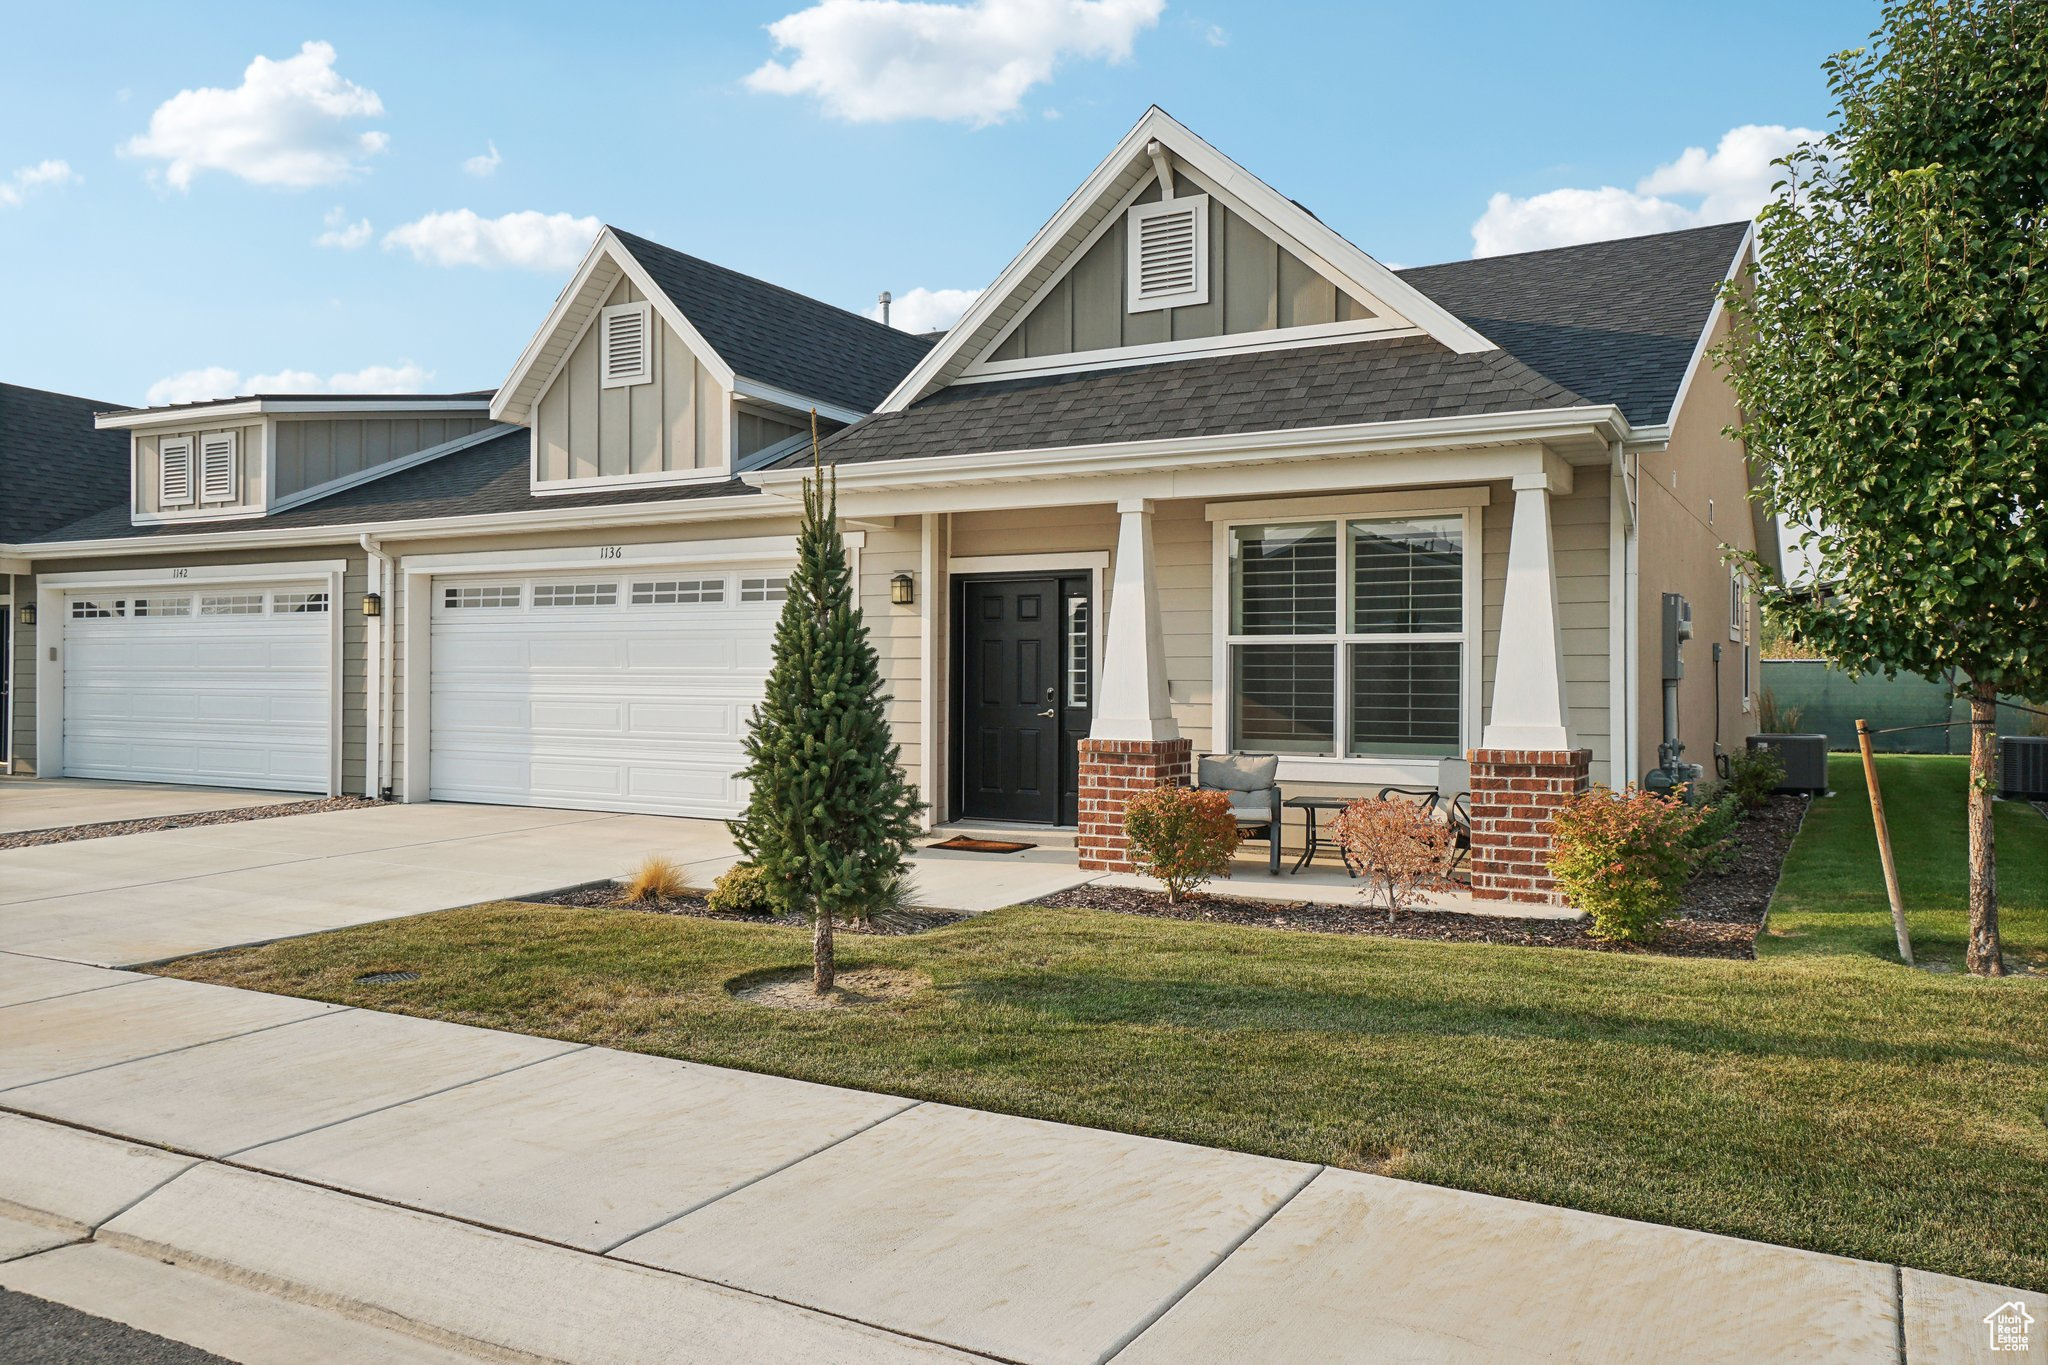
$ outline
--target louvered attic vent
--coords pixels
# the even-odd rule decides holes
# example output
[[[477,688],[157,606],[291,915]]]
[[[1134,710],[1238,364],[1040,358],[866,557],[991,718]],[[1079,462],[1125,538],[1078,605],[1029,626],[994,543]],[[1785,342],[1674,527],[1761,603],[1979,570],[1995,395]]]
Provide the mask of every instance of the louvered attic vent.
[[[1128,311],[1136,312],[1207,303],[1209,295],[1209,196],[1189,195],[1132,207],[1127,216],[1128,256]]]
[[[651,312],[649,302],[609,306],[602,310],[600,320],[601,350],[601,387],[617,387],[643,383],[651,381]]]
[[[159,447],[159,504],[162,509],[189,506],[194,502],[193,444],[190,437],[162,440]]]
[[[204,434],[200,440],[200,481],[201,501],[211,503],[236,501],[238,493],[237,462],[237,438],[234,432]]]

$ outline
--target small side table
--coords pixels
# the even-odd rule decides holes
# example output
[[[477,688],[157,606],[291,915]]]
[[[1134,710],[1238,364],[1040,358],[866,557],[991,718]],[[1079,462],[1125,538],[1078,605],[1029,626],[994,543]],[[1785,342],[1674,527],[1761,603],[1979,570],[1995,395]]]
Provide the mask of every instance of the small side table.
[[[1297,874],[1311,862],[1323,846],[1317,812],[1342,812],[1351,802],[1352,798],[1334,796],[1308,795],[1288,798],[1283,801],[1283,807],[1302,810],[1304,818],[1305,840],[1304,851],[1289,874]],[[1347,858],[1343,858],[1347,873],[1353,875]],[[1344,856],[1340,847],[1340,857]]]

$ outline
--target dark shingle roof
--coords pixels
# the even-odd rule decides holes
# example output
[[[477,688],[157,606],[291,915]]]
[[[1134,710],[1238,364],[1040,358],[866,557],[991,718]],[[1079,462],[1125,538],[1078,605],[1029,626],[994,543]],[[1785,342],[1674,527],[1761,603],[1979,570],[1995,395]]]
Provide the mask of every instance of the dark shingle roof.
[[[108,539],[171,540],[180,536],[246,530],[253,533],[333,525],[349,535],[359,526],[438,517],[614,506],[754,495],[756,491],[737,481],[679,487],[644,487],[539,497],[529,491],[530,432],[517,428],[481,443],[253,522],[198,521],[145,527],[130,526],[125,504],[65,526],[43,539],[56,542]]]
[[[737,375],[866,412],[871,411],[928,352],[934,338],[909,334],[856,314],[613,228],[613,233]]]
[[[0,383],[0,543],[24,542],[112,504],[124,520],[129,487],[129,438],[127,432],[95,430],[94,415],[115,405],[10,384]]]
[[[1537,371],[1593,401],[1614,404],[1637,426],[1665,421],[1712,310],[1718,290],[1747,231],[1748,223],[1731,224],[1403,270],[1400,276]]]
[[[835,464],[1260,431],[1274,431],[1579,406],[1585,401],[1502,351],[1460,355],[1427,338],[1406,337],[1270,352],[1241,354],[998,382],[952,385],[899,413],[872,415],[824,442],[825,453]],[[789,468],[810,458],[802,451],[777,467]]]

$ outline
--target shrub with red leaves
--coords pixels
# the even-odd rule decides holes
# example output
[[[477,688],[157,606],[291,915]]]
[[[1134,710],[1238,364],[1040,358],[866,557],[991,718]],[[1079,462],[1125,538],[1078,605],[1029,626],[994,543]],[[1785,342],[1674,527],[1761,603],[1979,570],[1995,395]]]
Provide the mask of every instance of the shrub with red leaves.
[[[1675,799],[1633,788],[1622,794],[1597,787],[1570,797],[1554,817],[1550,872],[1569,903],[1591,915],[1595,935],[1620,941],[1642,942],[1654,937],[1665,919],[1678,908],[1700,855],[1688,840],[1706,813]]]
[[[1383,895],[1390,922],[1399,911],[1432,891],[1450,889],[1453,884],[1447,873],[1453,838],[1447,825],[1425,810],[1419,802],[1391,799],[1363,799],[1353,802],[1330,821],[1329,830],[1366,881],[1368,892]]]
[[[1164,786],[1135,796],[1126,804],[1124,830],[1137,870],[1164,883],[1169,904],[1176,904],[1215,875],[1228,875],[1229,862],[1241,838],[1225,793]]]

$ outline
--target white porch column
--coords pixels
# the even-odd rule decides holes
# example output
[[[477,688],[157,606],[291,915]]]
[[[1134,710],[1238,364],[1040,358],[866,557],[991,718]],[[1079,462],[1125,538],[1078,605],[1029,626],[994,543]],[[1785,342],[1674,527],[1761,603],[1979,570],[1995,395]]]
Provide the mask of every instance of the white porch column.
[[[1180,735],[1169,704],[1158,596],[1152,520],[1154,505],[1147,499],[1122,500],[1117,505],[1120,521],[1097,696],[1089,738],[1156,741],[1177,739]]]
[[[1553,475],[1540,472],[1514,476],[1515,501],[1491,708],[1482,743],[1483,749],[1564,751],[1575,748],[1570,732],[1564,684],[1562,645],[1549,500]]]

